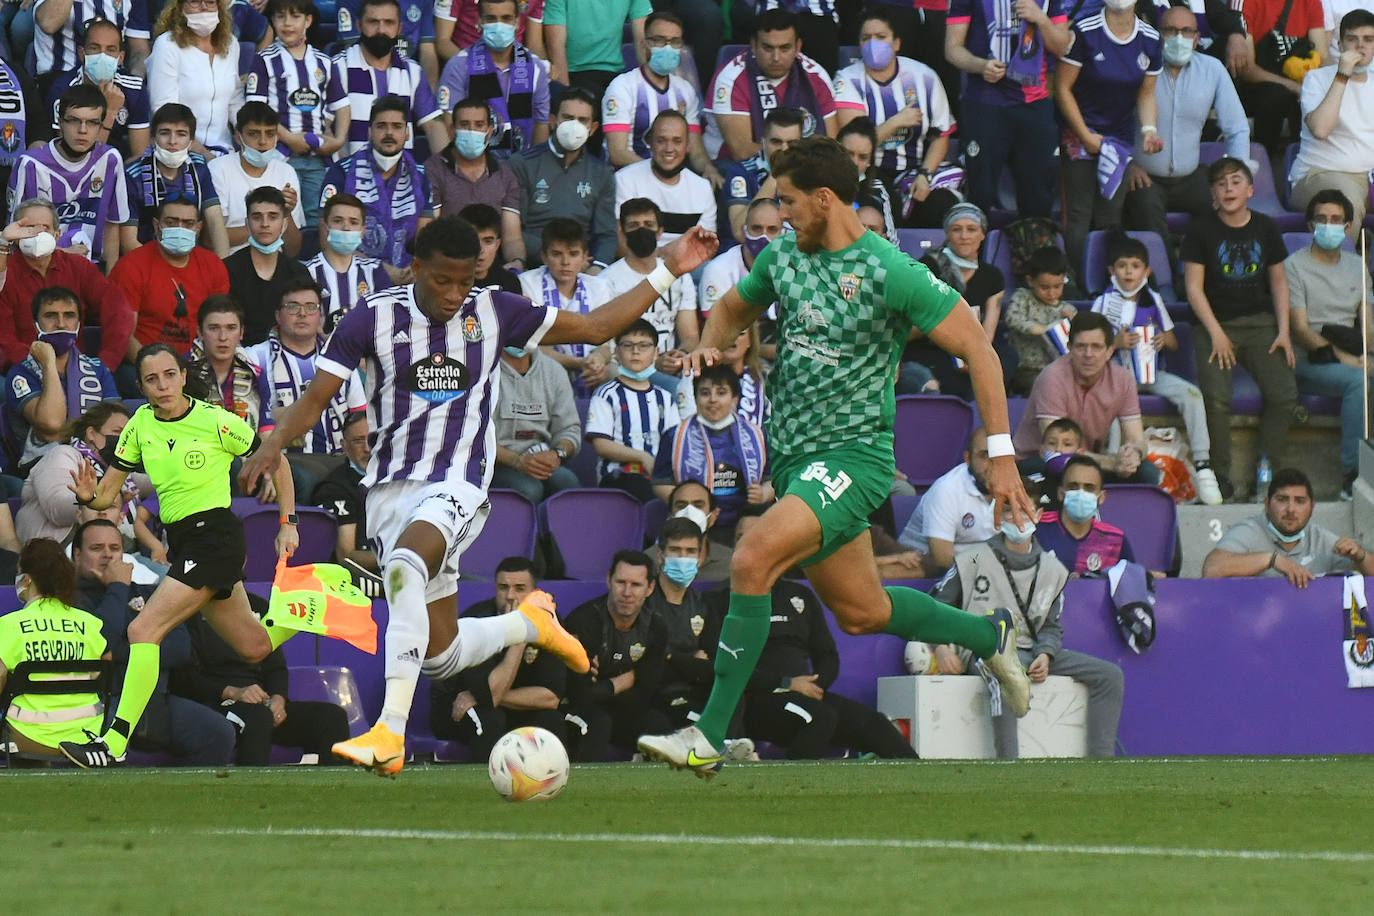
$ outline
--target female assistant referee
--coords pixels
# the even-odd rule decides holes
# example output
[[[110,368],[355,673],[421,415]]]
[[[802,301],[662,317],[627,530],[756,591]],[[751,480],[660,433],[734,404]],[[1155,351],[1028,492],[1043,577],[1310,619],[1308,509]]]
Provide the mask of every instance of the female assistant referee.
[[[259,446],[258,436],[244,420],[225,410],[185,393],[186,368],[174,349],[164,343],[154,343],[140,349],[134,365],[148,404],[138,408],[120,436],[112,464],[98,484],[94,468],[85,461],[71,474],[77,503],[101,510],[119,499],[124,478],[141,463],[155,487],[169,544],[170,571],[128,628],[130,651],[123,689],[115,716],[105,732],[84,743],[62,742],[62,753],[80,767],[104,767],[120,761],[158,679],[160,642],[171,629],[200,611],[219,635],[247,661],[260,661],[293,632],[260,621],[251,609],[242,583],[246,549],[242,523],[230,510],[230,466],[235,457],[248,456]],[[275,543],[278,556],[290,556],[298,544],[290,466],[282,461],[273,477],[282,521]]]

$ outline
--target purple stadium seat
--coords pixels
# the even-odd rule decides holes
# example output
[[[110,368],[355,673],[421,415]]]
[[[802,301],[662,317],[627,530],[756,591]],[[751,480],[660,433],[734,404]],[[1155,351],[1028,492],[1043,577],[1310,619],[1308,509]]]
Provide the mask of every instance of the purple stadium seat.
[[[897,242],[900,249],[918,260],[926,254],[930,249],[940,247],[946,237],[943,229],[899,229]]]
[[[1287,252],[1291,254],[1312,244],[1313,233],[1304,231],[1302,232],[1283,232],[1283,238]],[[1356,252],[1355,242],[1347,235],[1343,241],[1341,248],[1346,251]]]
[[[644,521],[642,505],[633,497],[623,491],[607,488],[576,488],[553,494],[538,507],[542,529],[552,536],[563,557],[566,577],[573,579],[603,580],[609,569],[611,557],[619,549],[642,549]]]
[[[837,70],[849,66],[862,60],[861,47],[854,45],[843,45],[838,47],[837,56]]]
[[[646,542],[651,543],[656,540],[663,524],[669,516],[669,507],[661,500],[655,499],[643,505],[644,535]]]
[[[894,425],[894,448],[897,466],[914,485],[929,484],[960,462],[970,433],[973,428],[973,410],[967,403],[957,397],[946,395],[905,395],[897,398],[896,415]]]
[[[1010,396],[1006,398],[1008,409],[1010,427],[1014,434],[1017,429],[1024,415],[1028,399],[1023,397]],[[971,430],[983,425],[980,412],[975,404],[971,404],[972,414],[972,421]],[[960,460],[962,460],[962,450]]]
[[[1103,521],[1124,531],[1129,539],[1137,562],[1152,570],[1167,570],[1172,567],[1177,536],[1177,511],[1172,496],[1155,486],[1142,484],[1113,484],[1106,487],[1106,498],[1101,507],[1100,513]]]
[[[1107,288],[1108,280],[1108,246],[1109,232],[1102,230],[1091,231],[1086,239],[1083,272],[1083,279],[1088,292],[1095,296]],[[1127,235],[1146,244],[1153,279],[1161,296],[1166,303],[1177,300],[1164,243],[1156,233],[1148,231],[1128,231]]]
[[[313,701],[333,703],[344,709],[348,716],[349,736],[356,736],[366,731],[370,725],[364,712],[358,686],[351,671],[347,668],[332,666],[294,666],[289,669],[289,687],[292,700]]]
[[[536,508],[516,490],[490,489],[488,496],[491,506],[490,514],[482,531],[474,542],[463,554],[460,561],[461,575],[489,579],[494,577],[496,567],[502,559],[510,556],[533,557],[537,531]]]
[[[913,514],[920,499],[920,492],[922,488],[918,488],[918,493],[910,495],[906,494],[893,494],[891,498],[894,522],[896,532],[899,536]]]
[[[4,614],[16,610],[20,607],[15,588],[12,584],[0,586],[0,614]]]
[[[983,247],[982,260],[997,267],[1003,276],[1006,290],[1011,291],[1023,285],[1022,278],[1015,277],[1012,264],[1010,243],[1001,229],[992,229],[988,234]]]
[[[270,506],[245,515],[242,520],[247,548],[245,574],[249,581],[269,581],[274,578],[276,565],[275,540],[280,526],[277,506]],[[333,515],[316,507],[302,506],[296,508],[300,523],[298,527],[299,547],[291,559],[291,566],[330,561],[337,541],[337,523]]]
[[[749,48],[749,44],[724,44],[718,50],[714,72],[718,73],[725,63],[741,52]]]

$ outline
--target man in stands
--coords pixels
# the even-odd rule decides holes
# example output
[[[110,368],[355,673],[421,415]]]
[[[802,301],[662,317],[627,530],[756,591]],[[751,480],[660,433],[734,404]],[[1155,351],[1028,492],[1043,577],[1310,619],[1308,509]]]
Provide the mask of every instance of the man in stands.
[[[285,199],[287,212],[283,236],[285,253],[293,259],[300,253],[305,216],[300,193],[301,181],[295,170],[277,151],[280,120],[275,110],[265,102],[247,102],[236,114],[236,134],[240,147],[239,151],[217,157],[208,164],[209,171],[220,199],[231,254],[249,245],[252,233],[247,223],[246,196],[258,187],[272,187],[280,190]]]
[[[430,684],[430,727],[436,738],[462,741],[467,747],[469,762],[485,762],[495,741],[511,729],[523,726],[539,726],[564,739],[566,722],[560,706],[567,688],[566,667],[556,656],[524,643],[513,645],[479,665]],[[471,605],[462,614],[468,617],[489,617],[514,610],[538,585],[531,562],[525,557],[513,556],[502,559],[495,569],[495,597]]]
[[[1267,576],[1283,576],[1298,589],[1305,589],[1314,578],[1354,570],[1365,576],[1374,575],[1374,556],[1353,538],[1340,537],[1322,525],[1312,522],[1314,503],[1311,484],[1306,474],[1295,468],[1281,468],[1273,473],[1262,515],[1244,519],[1228,529],[1204,561],[1201,575],[1212,578]]]
[[[359,301],[368,294],[391,286],[391,279],[381,261],[360,252],[366,226],[367,206],[353,194],[340,191],[322,203],[319,231],[320,252],[304,265],[321,289],[326,311],[325,324],[330,328]]]
[[[988,457],[986,429],[980,426],[971,433],[964,455],[964,461],[937,479],[922,497],[899,538],[900,543],[926,556],[927,574],[939,575],[951,567],[957,554],[985,541],[997,531],[993,515],[993,498],[987,485]]]
[[[717,208],[714,192],[710,182],[686,168],[689,132],[687,119],[676,110],[668,109],[656,116],[650,131],[650,158],[624,167],[615,174],[617,213],[625,200],[647,198],[659,206],[663,231],[662,242],[666,245],[696,224],[715,232]]]
[[[273,325],[275,312],[282,299],[282,292],[289,283],[311,280],[305,266],[284,252],[284,237],[290,218],[286,198],[277,187],[263,186],[250,191],[245,198],[250,244],[225,260],[231,293],[245,309],[244,342],[251,346],[264,341]]]
[[[85,84],[95,86],[104,94],[109,108],[96,139],[114,148],[127,158],[142,156],[149,143],[149,100],[144,77],[131,73],[126,67],[123,33],[113,21],[97,16],[84,24],[76,61],[70,69],[56,75],[47,97],[54,115],[53,128],[58,129],[57,112],[62,94],[73,85]]]
[[[188,355],[188,377],[198,379],[206,390],[205,399],[242,418],[259,434],[265,436],[273,427],[273,401],[270,388],[260,367],[243,347],[244,312],[233,296],[218,294],[206,298],[199,309],[197,319],[199,334]]]
[[[1103,574],[1121,560],[1134,561],[1135,557],[1129,540],[1123,531],[1100,520],[1097,516],[1100,505],[1106,500],[1103,472],[1096,462],[1088,455],[1074,455],[1064,464],[1057,495],[1062,510],[1046,512],[1040,518],[1035,538],[1046,551],[1056,555],[1072,577]]]
[[[707,550],[705,532],[695,521],[681,515],[667,519],[660,531],[657,540],[660,569],[656,587],[645,603],[646,611],[663,619],[667,632],[667,666],[657,705],[676,728],[690,724],[690,715],[699,712],[707,699],[714,675],[712,658],[719,638],[719,617],[707,608],[704,594],[692,588]]]
[[[770,172],[769,161],[774,154],[784,150],[803,136],[804,116],[800,110],[787,108],[774,108],[764,117],[762,145],[755,155],[731,165],[726,173],[724,199],[731,235],[742,244],[748,240],[745,230],[746,213],[753,204],[766,201],[776,204],[777,184]],[[721,291],[729,288],[728,283]]]
[[[520,215],[520,187],[513,171],[488,148],[493,132],[492,111],[482,99],[462,99],[454,109],[455,142],[432,156],[425,164],[425,171],[433,190],[433,204],[436,211],[456,213],[472,205],[486,205],[500,211],[500,236],[506,251],[501,263],[524,269],[526,254]]]
[[[124,166],[128,198],[127,215],[120,230],[120,248],[124,255],[157,238],[154,217],[162,201],[172,197],[190,200],[199,210],[205,231],[202,243],[222,258],[229,254],[229,246],[219,194],[203,154],[190,150],[196,131],[196,117],[189,107],[178,103],[165,103],[153,113],[151,124],[152,143],[144,154]]]
[[[565,466],[577,450],[582,438],[582,428],[568,373],[553,359],[536,347],[525,349],[506,349],[501,358],[501,383],[496,415],[497,465],[493,471],[491,486],[514,489],[535,505],[559,491],[580,486],[577,476]]]
[[[732,247],[709,261],[702,272],[699,296],[699,310],[706,314],[724,294],[751,270],[756,256],[775,238],[783,232],[780,212],[775,201],[770,197],[753,199],[745,206],[741,225],[740,244]]]
[[[638,51],[643,45],[646,19],[653,9],[649,0],[546,0],[544,19],[544,36],[550,65],[550,77],[553,81],[587,91],[594,98],[594,109],[599,110],[601,97],[610,83],[624,68],[621,46],[624,26],[629,22],[632,42]]]

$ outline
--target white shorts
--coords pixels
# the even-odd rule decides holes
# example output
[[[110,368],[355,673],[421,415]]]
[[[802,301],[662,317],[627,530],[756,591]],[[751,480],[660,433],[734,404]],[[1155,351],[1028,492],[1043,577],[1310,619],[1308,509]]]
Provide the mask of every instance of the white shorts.
[[[370,489],[366,498],[368,532],[383,570],[395,546],[411,523],[423,521],[439,529],[445,540],[444,560],[439,573],[430,579],[426,587],[426,601],[430,602],[454,594],[457,590],[460,556],[479,536],[489,515],[490,505],[485,492],[466,482],[437,482],[403,480],[379,484]]]

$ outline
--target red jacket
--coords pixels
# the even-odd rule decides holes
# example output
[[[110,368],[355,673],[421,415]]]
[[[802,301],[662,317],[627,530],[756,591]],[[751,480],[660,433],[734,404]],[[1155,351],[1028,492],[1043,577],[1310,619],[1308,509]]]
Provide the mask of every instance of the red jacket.
[[[23,361],[37,335],[31,304],[35,293],[44,287],[63,286],[76,293],[82,306],[84,326],[100,326],[102,330],[100,349],[98,356],[113,373],[127,355],[128,342],[135,325],[135,314],[122,292],[103,275],[95,264],[85,258],[62,251],[53,252],[46,275],[39,274],[16,248],[9,256],[3,286],[0,290],[0,349],[5,367]]]

